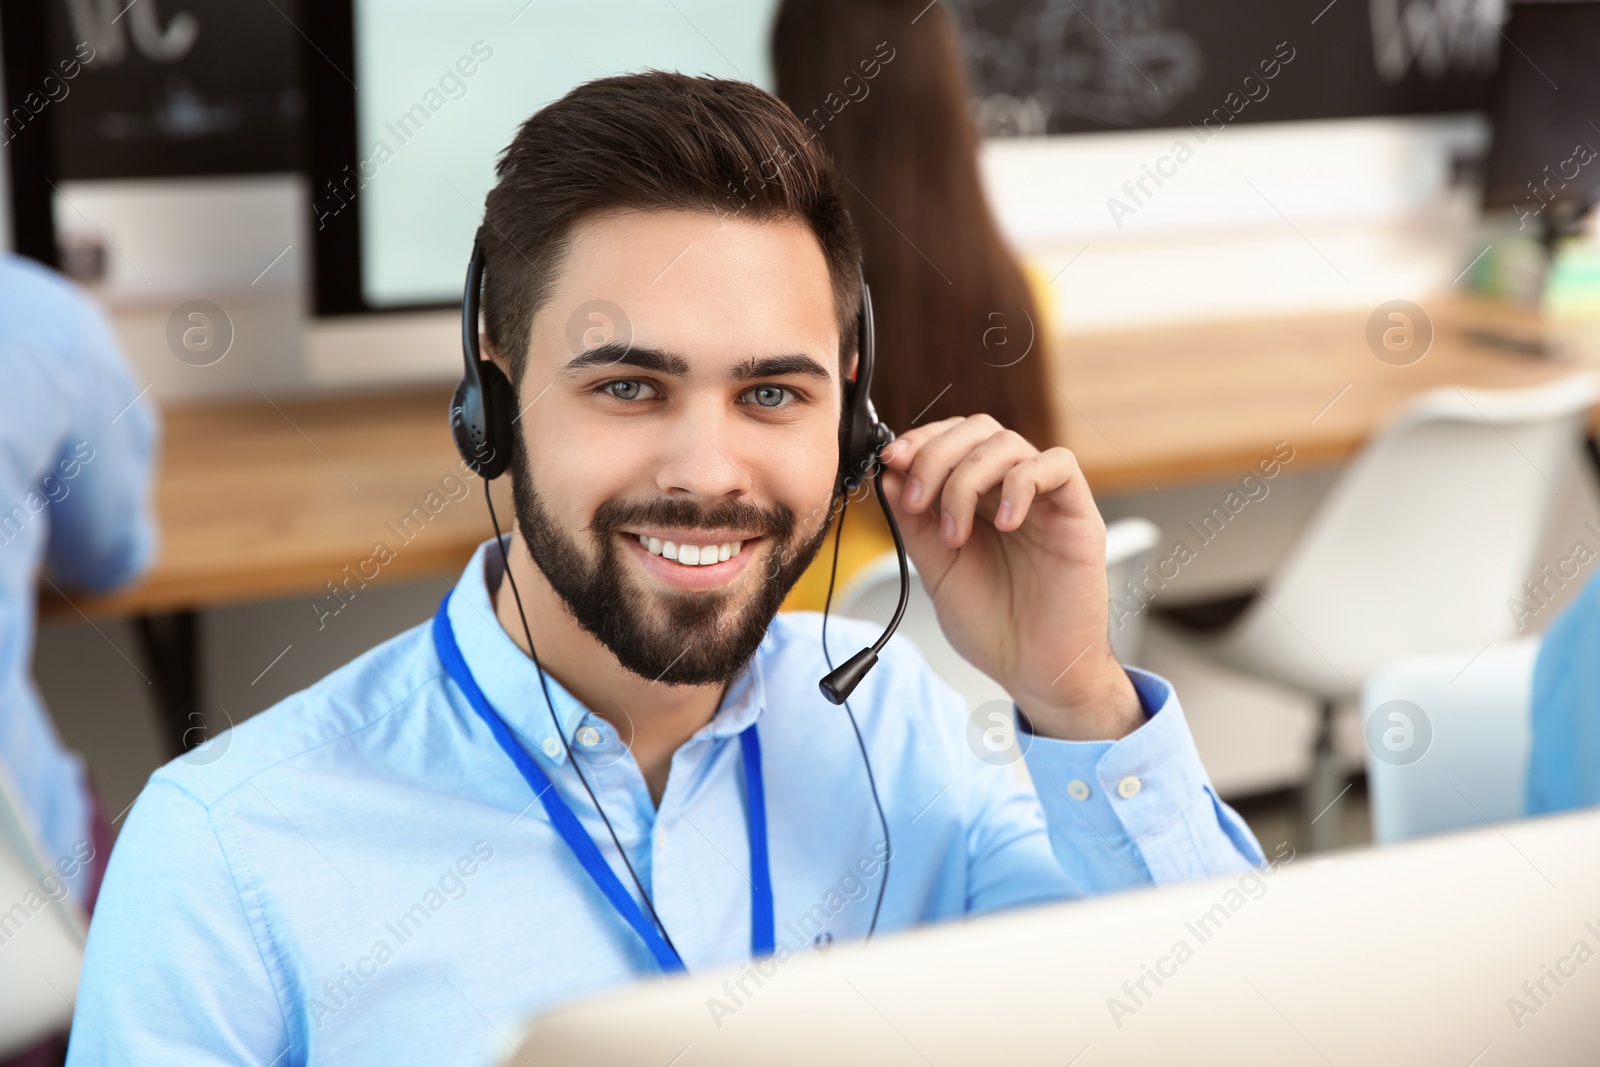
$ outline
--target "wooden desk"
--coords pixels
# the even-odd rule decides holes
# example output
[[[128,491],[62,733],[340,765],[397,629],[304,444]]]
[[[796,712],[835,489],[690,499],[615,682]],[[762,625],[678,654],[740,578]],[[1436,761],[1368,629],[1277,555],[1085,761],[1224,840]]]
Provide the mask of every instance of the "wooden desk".
[[[376,580],[457,572],[491,531],[479,479],[465,477],[447,425],[449,389],[435,388],[422,391],[296,401],[263,402],[166,409],[156,499],[162,542],[159,559],[145,578],[110,596],[45,597],[40,612],[50,618],[122,616],[196,609],[243,601],[327,593],[326,583],[343,581],[346,565],[354,572],[382,541],[396,553]],[[496,485],[496,508],[504,525],[511,522],[509,480]],[[425,504],[430,491],[445,504],[433,515]],[[402,531],[402,519],[419,507],[423,513]]]
[[[1573,364],[1511,353],[1474,335],[1482,330],[1535,342],[1545,335],[1540,317],[1530,310],[1473,299],[1444,298],[1423,304],[1436,327],[1432,347],[1418,363],[1400,368],[1378,360],[1365,341],[1368,312],[1324,314],[1169,327],[1063,338],[1057,349],[1067,438],[1096,494],[1148,490],[1200,481],[1238,478],[1282,440],[1295,447],[1295,469],[1345,462],[1393,414],[1420,393],[1443,386],[1502,389],[1530,386],[1576,372]]]
[[[489,532],[478,479],[465,480],[447,428],[447,389],[410,393],[168,409],[156,495],[163,540],[160,557],[147,577],[115,595],[42,598],[41,611],[48,619],[137,615],[176,738],[194,725],[182,720],[196,698],[195,611],[252,599],[323,595],[383,542],[396,552],[376,580],[455,573]],[[1572,373],[1573,366],[1509,353],[1473,339],[1471,331],[1490,329],[1529,339],[1542,334],[1537,316],[1524,310],[1459,299],[1429,304],[1436,335],[1428,355],[1409,367],[1396,367],[1378,360],[1366,345],[1366,312],[1167,327],[1068,339],[1058,348],[1069,442],[1097,493],[1137,491],[1240,476],[1282,439],[1295,446],[1295,469],[1347,460],[1381,423],[1415,395],[1438,386],[1518,388]],[[447,501],[406,544],[396,531],[402,519],[424,505],[430,491]],[[495,488],[502,522],[510,522],[509,483]],[[450,476],[469,492],[448,500]]]
[[[198,610],[248,600],[304,596],[309,607],[352,574],[376,581],[457,573],[491,531],[482,499],[482,480],[464,475],[447,426],[449,389],[435,388],[419,392],[295,401],[268,401],[166,410],[155,497],[162,538],[159,558],[145,578],[111,595],[41,595],[40,615],[48,620],[135,616],[170,748],[174,756],[205,739],[204,723],[194,717],[200,705]],[[496,509],[505,525],[513,521],[508,480],[495,486]],[[380,541],[395,554],[380,566],[370,562]]]
[[[448,389],[403,393],[168,409],[156,493],[163,547],[149,576],[114,595],[44,599],[46,617],[106,617],[193,609],[255,599],[317,594],[384,541],[398,552],[378,579],[447,573],[459,569],[489,531],[478,480],[469,482],[470,498],[448,504],[403,548],[391,528],[439,488],[441,477],[462,475],[446,421]],[[1469,339],[1468,330],[1493,327],[1522,336],[1540,335],[1538,317],[1524,310],[1456,300],[1432,309],[1437,333],[1431,351],[1414,366],[1396,367],[1379,361],[1365,345],[1366,314],[1340,314],[1169,327],[1067,338],[1059,347],[1069,441],[1097,493],[1136,491],[1241,475],[1281,439],[1296,447],[1296,468],[1341,462],[1357,451],[1379,424],[1421,391],[1452,384],[1482,388],[1521,388],[1571,373],[1573,365],[1505,353]],[[495,490],[502,522],[510,522],[509,484]]]

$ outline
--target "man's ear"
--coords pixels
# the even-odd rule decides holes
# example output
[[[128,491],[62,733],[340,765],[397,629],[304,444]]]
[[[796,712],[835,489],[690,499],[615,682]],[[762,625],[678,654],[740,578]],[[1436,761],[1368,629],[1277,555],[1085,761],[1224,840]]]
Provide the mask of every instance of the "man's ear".
[[[857,378],[859,363],[859,351],[854,351],[850,356],[844,379],[845,383],[851,383]]]
[[[480,330],[479,337],[480,355],[492,362],[510,379],[510,368],[503,356],[485,331]]]

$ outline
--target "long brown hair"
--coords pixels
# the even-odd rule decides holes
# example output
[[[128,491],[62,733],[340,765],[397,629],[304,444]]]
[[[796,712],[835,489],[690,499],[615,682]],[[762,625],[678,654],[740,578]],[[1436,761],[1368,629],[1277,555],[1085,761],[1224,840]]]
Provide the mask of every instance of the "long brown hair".
[[[940,418],[986,412],[1042,449],[1057,443],[1058,432],[1044,325],[1019,263],[1005,244],[983,192],[978,166],[978,133],[970,111],[969,83],[959,32],[941,5],[919,0],[784,0],[775,21],[771,44],[778,93],[832,156],[842,179],[841,194],[862,239],[866,277],[872,292],[878,342],[872,398],[880,417],[897,432]]]

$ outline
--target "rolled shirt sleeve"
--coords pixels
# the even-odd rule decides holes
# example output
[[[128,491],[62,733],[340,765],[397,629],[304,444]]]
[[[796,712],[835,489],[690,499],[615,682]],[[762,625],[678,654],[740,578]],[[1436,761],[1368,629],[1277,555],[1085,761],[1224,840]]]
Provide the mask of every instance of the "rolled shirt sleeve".
[[[1145,723],[1118,741],[1069,741],[1036,735],[1021,709],[1017,714],[1018,738],[1047,822],[1052,850],[1072,880],[1090,892],[1185,881],[1239,871],[1266,862],[1259,844],[1243,819],[1217,797],[1203,766],[1174,689],[1163,677],[1135,668],[1125,668],[1147,717]]]

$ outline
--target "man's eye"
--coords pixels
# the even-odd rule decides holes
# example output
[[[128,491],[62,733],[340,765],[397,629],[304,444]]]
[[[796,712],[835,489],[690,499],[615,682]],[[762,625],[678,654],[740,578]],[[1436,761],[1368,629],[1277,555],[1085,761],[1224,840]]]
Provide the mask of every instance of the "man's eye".
[[[653,387],[643,382],[636,380],[620,380],[607,383],[600,388],[617,399],[628,401],[640,399],[649,399],[638,394],[641,389],[653,389]]]
[[[782,405],[782,394],[795,395],[793,390],[786,387],[773,385],[765,385],[752,388],[745,394],[756,398],[755,402],[760,406],[774,408]]]

